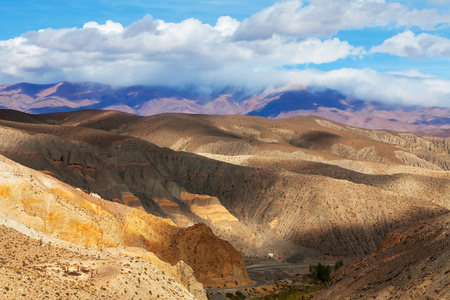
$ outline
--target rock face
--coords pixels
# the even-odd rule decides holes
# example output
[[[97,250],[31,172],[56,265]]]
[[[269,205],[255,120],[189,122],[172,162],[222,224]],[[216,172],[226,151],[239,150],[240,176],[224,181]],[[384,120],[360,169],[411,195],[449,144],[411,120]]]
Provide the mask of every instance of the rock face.
[[[368,299],[372,298],[383,299],[397,298],[402,299],[450,299],[450,289],[449,285],[450,279],[450,213],[442,216],[423,221],[408,228],[390,233],[374,253],[369,255],[355,263],[342,267],[332,279],[332,284],[312,297],[315,299],[333,299],[337,298],[344,299],[350,297],[354,299]]]
[[[94,197],[60,182],[48,176],[18,165],[0,156],[0,212],[16,220],[51,236],[86,247],[100,249],[111,247],[139,247],[157,255],[152,260],[156,266],[161,266],[181,282],[187,284],[189,291],[204,298],[204,291],[192,275],[200,279],[207,286],[218,286],[220,277],[220,286],[233,286],[250,282],[240,255],[229,243],[215,237],[210,230],[199,225],[189,228],[179,228],[171,221],[148,214],[142,210]],[[190,267],[185,265],[188,260],[194,271],[189,271]],[[139,255],[144,258],[152,256],[149,254]],[[162,260],[170,264],[157,261]]]
[[[446,140],[380,131],[372,131],[355,128],[313,117],[273,120],[257,117],[231,116],[165,115],[143,118],[102,111],[84,111],[78,112],[35,116],[42,124],[28,124],[29,115],[22,116],[16,121],[1,121],[0,132],[4,138],[0,144],[1,153],[22,164],[49,174],[82,190],[97,194],[105,199],[135,208],[134,215],[145,211],[157,216],[168,218],[182,226],[204,223],[216,234],[230,242],[233,246],[247,255],[266,255],[269,251],[283,258],[299,252],[307,256],[316,256],[319,252],[339,256],[360,257],[375,250],[389,232],[431,217],[448,213],[450,199],[450,176],[445,163],[450,160]],[[208,273],[221,268],[201,269]],[[204,235],[210,234],[203,228],[197,228]],[[203,240],[199,235],[198,244]],[[155,250],[156,255],[164,255]]]

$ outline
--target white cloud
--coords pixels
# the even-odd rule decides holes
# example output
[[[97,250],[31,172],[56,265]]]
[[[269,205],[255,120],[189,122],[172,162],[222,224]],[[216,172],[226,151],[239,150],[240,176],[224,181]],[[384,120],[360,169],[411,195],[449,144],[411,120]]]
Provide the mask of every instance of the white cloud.
[[[89,21],[81,28],[47,29],[29,32],[17,38],[0,42],[0,83],[25,81],[39,83],[63,81],[89,81],[120,85],[144,84],[177,86],[187,84],[201,85],[205,87],[234,85],[257,89],[280,87],[288,83],[298,86],[312,86],[333,88],[354,97],[390,102],[419,103],[448,106],[450,81],[425,75],[413,70],[401,73],[379,73],[373,70],[342,69],[328,72],[287,70],[283,66],[302,64],[324,64],[351,57],[356,59],[365,54],[365,50],[333,37],[324,37],[346,28],[361,28],[373,26],[410,26],[415,25],[425,28],[433,28],[448,21],[448,16],[436,10],[412,10],[398,3],[387,3],[382,0],[350,0],[346,1],[312,0],[306,4],[292,0],[277,3],[241,22],[227,16],[220,17],[214,27],[192,18],[176,23],[155,20],[149,15],[125,27],[112,21],[101,24]],[[385,41],[382,45],[372,48],[371,52],[384,52],[401,56],[418,57],[430,55],[449,56],[449,39],[425,33],[414,35],[410,30],[406,31]]]
[[[363,49],[353,47],[347,42],[336,38],[321,40],[313,37],[299,40],[293,37],[275,36],[265,40],[243,41],[235,41],[231,37],[240,23],[229,17],[221,17],[214,27],[192,18],[178,23],[169,23],[147,16],[125,28],[121,24],[110,21],[103,25],[92,22],[86,23],[83,28],[47,29],[27,33],[16,39],[0,42],[0,70],[3,78],[20,78],[25,81],[38,82],[42,81],[42,73],[46,73],[46,79],[64,76],[58,80],[85,80],[117,84],[191,84],[204,73],[214,77],[212,73],[222,74],[224,68],[235,67],[235,72],[271,70],[285,65],[326,63],[363,53]]]
[[[389,74],[396,75],[414,78],[434,79],[435,79],[439,78],[438,77],[434,75],[428,74],[424,74],[420,72],[416,69],[410,69],[410,70],[399,72],[401,71],[392,71],[387,73]]]
[[[335,89],[350,97],[372,101],[378,101],[388,103],[408,105],[419,105],[450,107],[450,80],[434,77],[419,73],[415,71],[394,74],[390,73],[380,73],[372,69],[348,69],[346,68],[327,72],[310,70],[293,72],[289,75],[289,79],[291,86],[297,85],[304,86]]]
[[[218,20],[214,29],[220,32],[222,36],[232,36],[236,31],[240,24],[237,20],[232,18],[229,16],[223,16],[218,19]]]
[[[445,38],[425,33],[423,33],[416,35],[411,31],[406,31],[384,41],[383,44],[372,48],[370,52],[377,53],[375,52],[385,53],[405,57],[419,58],[425,56],[450,56],[450,39]]]
[[[141,20],[139,20],[133,23],[126,28],[124,34],[125,37],[128,38],[136,37],[144,33],[151,33],[156,31],[157,25],[154,21],[152,16],[151,15],[147,15]]]
[[[410,10],[407,6],[399,3],[387,3],[383,0],[349,0],[345,1],[325,0],[311,0],[307,5],[298,0],[288,0],[278,3],[255,14],[242,22],[236,33],[236,39],[243,40],[266,39],[276,34],[300,37],[319,36],[330,36],[344,29],[361,29],[366,27],[383,26],[417,26],[423,29],[433,29],[442,24],[448,25],[450,21],[450,15],[442,13],[435,9]]]
[[[100,25],[96,22],[92,21],[84,24],[83,29],[90,28],[94,28],[98,30],[102,33],[122,33],[124,29],[122,25],[120,23],[116,23],[110,20],[108,20],[104,25]]]

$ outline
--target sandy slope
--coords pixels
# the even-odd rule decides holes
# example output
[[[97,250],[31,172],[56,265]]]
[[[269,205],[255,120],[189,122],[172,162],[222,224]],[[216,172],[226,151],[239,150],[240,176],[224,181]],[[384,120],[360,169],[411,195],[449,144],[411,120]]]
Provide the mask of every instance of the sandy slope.
[[[132,256],[126,256],[117,251],[100,251],[83,249],[72,245],[69,249],[67,244],[62,244],[57,240],[53,239],[47,242],[31,238],[11,228],[0,225],[0,299],[7,299],[140,299],[195,299],[193,295],[188,292],[186,288],[148,262]],[[9,225],[14,221],[8,220]]]

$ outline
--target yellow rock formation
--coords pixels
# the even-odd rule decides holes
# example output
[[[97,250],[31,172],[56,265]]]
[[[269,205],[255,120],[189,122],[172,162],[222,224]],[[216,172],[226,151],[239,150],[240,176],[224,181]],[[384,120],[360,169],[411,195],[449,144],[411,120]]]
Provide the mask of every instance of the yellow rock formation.
[[[218,286],[218,278],[223,278],[219,285],[235,285],[236,280],[242,285],[250,282],[239,254],[227,243],[216,238],[211,232],[207,232],[202,228],[179,228],[169,219],[164,219],[148,214],[142,210],[97,198],[75,189],[48,176],[21,166],[0,156],[0,211],[33,228],[60,239],[87,247],[102,249],[106,247],[139,247],[143,250],[127,250],[156,264],[162,267],[181,284],[188,284],[187,289],[201,299],[205,293],[192,274],[210,286]],[[199,243],[197,238],[187,238],[191,244],[181,245],[178,240],[180,234],[185,237],[192,235],[207,236],[208,243]],[[203,258],[217,262],[208,267],[199,263]],[[197,242],[198,249],[205,248],[200,255],[193,250]],[[188,259],[194,270],[179,261]],[[227,260],[218,259],[218,255],[231,257]],[[157,256],[148,252],[153,251]],[[160,258],[168,263],[163,263]],[[11,174],[21,174],[16,176]]]
[[[190,194],[192,193],[182,192],[181,197],[184,203],[190,207],[191,211],[203,219],[208,221],[214,223],[222,221],[235,222],[240,221],[235,217],[222,205],[217,197],[213,197],[206,195]]]

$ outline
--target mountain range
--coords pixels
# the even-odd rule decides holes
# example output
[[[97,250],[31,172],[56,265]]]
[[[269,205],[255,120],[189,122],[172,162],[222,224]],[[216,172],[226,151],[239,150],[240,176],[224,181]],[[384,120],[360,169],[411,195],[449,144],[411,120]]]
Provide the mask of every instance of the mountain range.
[[[21,298],[27,285],[17,275],[23,274],[37,282],[30,296],[58,298],[63,289],[68,297],[97,298],[105,297],[130,299],[157,292],[159,297],[170,299],[206,299],[205,288],[232,288],[253,286],[243,260],[273,256],[280,260],[298,263],[326,260],[343,260],[345,265],[334,274],[330,285],[314,295],[312,299],[389,297],[445,299],[449,297],[450,207],[450,168],[449,109],[399,106],[352,99],[332,90],[293,90],[265,92],[249,95],[243,90],[231,89],[205,94],[195,88],[137,87],[117,88],[99,84],[62,82],[57,84],[39,85],[25,83],[0,86],[0,162],[0,231],[7,241],[14,239],[18,252],[6,245],[1,249],[0,268],[1,292],[12,298]],[[372,129],[387,126],[389,130]]]
[[[181,88],[136,86],[118,87],[94,83],[79,83],[61,82],[56,84],[46,84],[42,85],[26,83],[0,85],[0,107],[31,113],[43,113],[72,111],[82,109],[98,109],[115,110],[143,116],[154,115],[162,113],[188,113],[224,115],[236,114],[274,118],[284,118],[299,115],[315,115],[349,125],[371,129],[387,129],[448,138],[450,134],[450,109],[439,107],[424,107],[390,104],[352,98],[333,90],[293,89],[285,88],[254,92],[250,92],[240,88],[207,89],[191,86]]]

